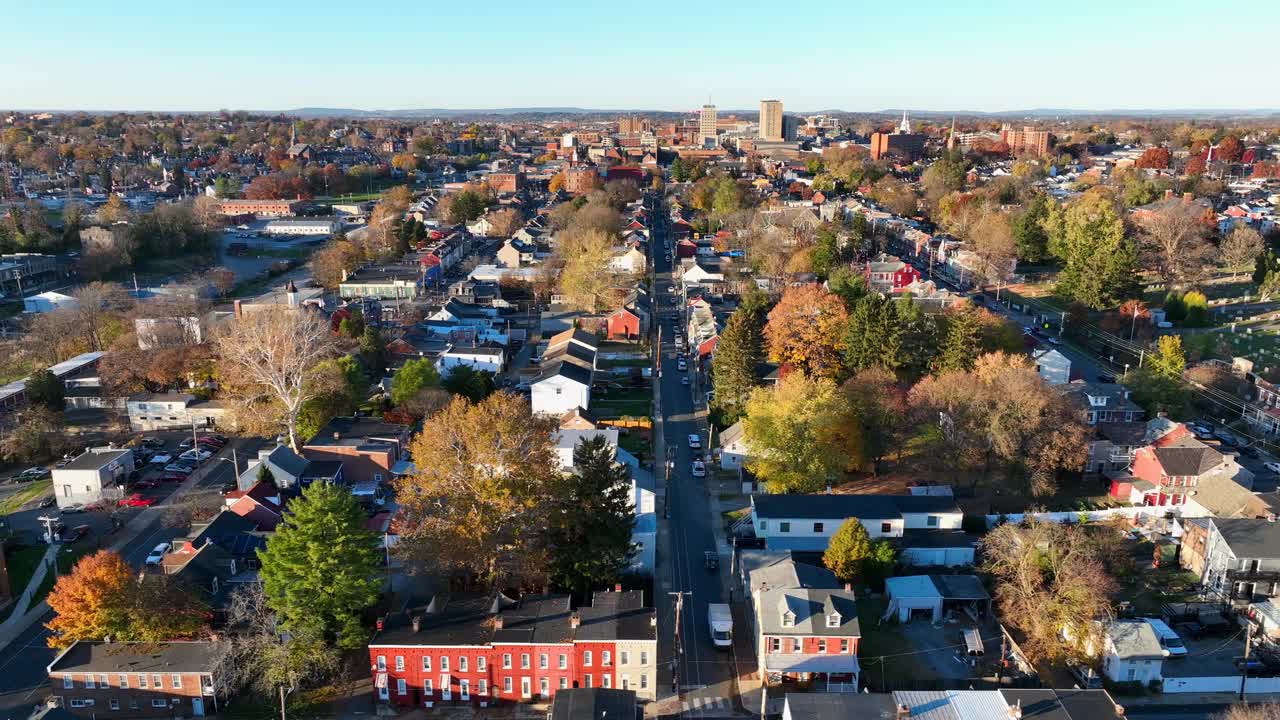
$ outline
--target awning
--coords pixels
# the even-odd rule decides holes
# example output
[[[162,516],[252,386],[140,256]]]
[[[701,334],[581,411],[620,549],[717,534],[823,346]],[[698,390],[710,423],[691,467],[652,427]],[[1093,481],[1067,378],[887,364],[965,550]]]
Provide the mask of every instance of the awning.
[[[859,673],[860,666],[856,655],[798,654],[788,654],[768,653],[765,657],[765,670],[772,672],[810,673]],[[828,642],[839,642],[841,638],[829,638]]]
[[[375,676],[375,688],[382,689],[387,688],[388,684],[388,674],[385,672],[378,672]]]

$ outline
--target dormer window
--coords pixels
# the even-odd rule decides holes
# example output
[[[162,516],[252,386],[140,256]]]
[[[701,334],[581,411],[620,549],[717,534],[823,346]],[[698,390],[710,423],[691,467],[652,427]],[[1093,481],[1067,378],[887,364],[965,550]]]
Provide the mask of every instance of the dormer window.
[[[833,612],[826,615],[826,627],[831,628],[836,628],[840,627],[841,621],[841,615]]]
[[[787,609],[781,616],[781,625],[784,627],[795,627],[795,614]]]

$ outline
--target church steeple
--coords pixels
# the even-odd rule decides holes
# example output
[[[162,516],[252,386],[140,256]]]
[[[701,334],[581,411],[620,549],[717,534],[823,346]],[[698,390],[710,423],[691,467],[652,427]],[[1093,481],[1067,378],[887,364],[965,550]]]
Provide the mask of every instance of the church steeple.
[[[911,134],[911,127],[906,108],[904,109],[902,119],[898,127],[898,132],[902,134]]]

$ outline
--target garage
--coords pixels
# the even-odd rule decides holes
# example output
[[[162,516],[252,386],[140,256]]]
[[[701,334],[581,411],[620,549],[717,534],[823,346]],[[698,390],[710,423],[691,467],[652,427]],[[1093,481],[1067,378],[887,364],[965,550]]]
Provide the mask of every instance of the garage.
[[[941,622],[946,614],[952,612],[963,612],[976,618],[990,614],[990,599],[978,578],[972,575],[917,575],[890,578],[886,579],[886,591],[890,601],[882,619],[896,617],[901,622],[907,622],[917,618],[922,618],[936,624]]]

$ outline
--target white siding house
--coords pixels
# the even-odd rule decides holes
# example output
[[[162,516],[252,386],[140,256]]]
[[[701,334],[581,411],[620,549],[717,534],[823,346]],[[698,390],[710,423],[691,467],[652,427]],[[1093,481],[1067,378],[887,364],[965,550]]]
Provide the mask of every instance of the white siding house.
[[[722,469],[735,470],[743,467],[748,455],[743,424],[739,421],[722,432],[719,439],[720,449],[719,464]]]
[[[87,451],[63,467],[53,469],[52,474],[53,487],[58,508],[65,508],[74,504],[86,505],[103,501],[112,501],[123,496],[120,487],[134,469],[133,451],[127,449],[100,448]]]
[[[561,362],[546,370],[535,380],[531,383],[531,399],[532,411],[536,414],[550,415],[558,417],[575,408],[589,409],[591,393],[591,372],[570,362]]]

